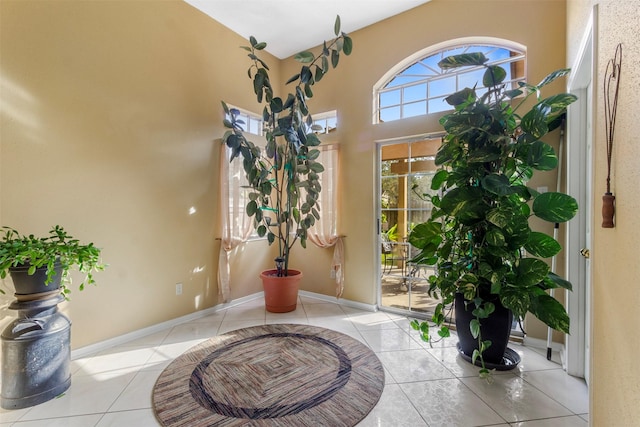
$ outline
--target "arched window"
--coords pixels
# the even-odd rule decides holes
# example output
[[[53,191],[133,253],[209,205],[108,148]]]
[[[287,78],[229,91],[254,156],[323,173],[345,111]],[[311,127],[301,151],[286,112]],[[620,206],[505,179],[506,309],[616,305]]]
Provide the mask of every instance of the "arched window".
[[[517,82],[525,80],[526,53],[524,47],[511,42],[495,39],[460,39],[426,49],[406,59],[389,71],[376,85],[374,91],[374,124],[445,111],[452,108],[443,100],[449,95],[466,87],[482,88],[482,77],[485,67],[468,67],[445,70],[440,69],[438,62],[445,57],[461,53],[482,52],[489,60],[488,65],[498,65],[505,69],[507,76],[504,83],[512,86],[508,89],[517,88]],[[478,94],[482,94],[482,90],[477,90]]]

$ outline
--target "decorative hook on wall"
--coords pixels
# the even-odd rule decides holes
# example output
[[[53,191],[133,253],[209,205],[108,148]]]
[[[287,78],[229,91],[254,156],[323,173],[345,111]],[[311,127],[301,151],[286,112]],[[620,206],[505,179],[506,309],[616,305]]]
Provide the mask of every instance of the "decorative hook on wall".
[[[613,148],[615,125],[617,107],[619,83],[620,83],[622,59],[622,43],[617,45],[614,57],[607,64],[604,79],[604,101],[605,125],[607,148],[607,167],[606,192],[602,198],[603,203],[602,210],[603,221],[602,228],[614,228],[615,201],[615,197],[612,193],[610,184],[611,170],[611,164]]]

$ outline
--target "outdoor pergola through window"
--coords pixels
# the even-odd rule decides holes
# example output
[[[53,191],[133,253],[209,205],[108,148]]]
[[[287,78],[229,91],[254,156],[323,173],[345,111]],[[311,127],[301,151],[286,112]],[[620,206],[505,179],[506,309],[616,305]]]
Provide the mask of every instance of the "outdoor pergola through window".
[[[478,94],[482,94],[482,76],[484,72],[484,67],[466,67],[458,69],[443,70],[436,64],[445,57],[456,54],[476,52],[482,52],[489,60],[488,65],[499,65],[507,72],[505,83],[508,89],[517,87],[517,81],[525,81],[525,52],[507,47],[488,44],[466,44],[466,45],[432,51],[428,55],[410,63],[399,72],[393,75],[379,85],[376,91],[376,101],[374,122],[379,123],[446,111],[452,108],[444,101],[447,96],[466,87],[478,87]]]

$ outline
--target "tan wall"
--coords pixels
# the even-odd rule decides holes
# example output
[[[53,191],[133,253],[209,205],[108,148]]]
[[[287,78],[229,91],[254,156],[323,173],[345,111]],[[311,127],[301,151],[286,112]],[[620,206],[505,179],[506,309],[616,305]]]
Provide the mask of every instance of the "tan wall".
[[[257,109],[246,72],[248,64],[245,52],[237,47],[247,42],[184,2],[101,2],[1,1],[1,96],[0,223],[27,233],[46,233],[53,224],[61,224],[82,241],[92,241],[103,249],[103,258],[110,268],[96,276],[99,286],[72,294],[72,302],[61,306],[72,320],[72,347],[77,348],[215,305],[217,300],[218,220],[218,138],[223,135],[221,98],[247,109]],[[257,281],[239,280],[232,296],[238,297],[259,291]],[[261,251],[249,244],[241,255],[259,270]],[[16,314],[6,309],[0,312],[2,326]],[[184,295],[175,296],[175,283],[184,283]],[[275,75],[279,79],[277,63],[271,58]],[[198,210],[190,216],[191,206]]]
[[[594,35],[597,40],[597,74],[595,80],[596,102],[594,134],[593,229],[591,250],[592,282],[592,312],[590,396],[590,423],[594,426],[626,426],[637,425],[640,414],[640,407],[637,403],[640,395],[640,367],[637,356],[640,352],[640,341],[636,337],[640,296],[635,287],[640,276],[640,265],[638,261],[638,242],[640,238],[637,215],[640,208],[639,182],[640,178],[640,154],[636,126],[640,111],[636,98],[640,85],[638,25],[640,21],[640,0],[579,1],[571,0],[568,4],[568,64],[574,63],[593,6],[597,4],[598,30]],[[612,229],[601,229],[601,196],[605,192],[606,166],[606,146],[603,101],[603,87],[607,62],[613,58],[618,43],[623,43],[623,56],[612,165],[612,191],[616,197],[616,226]]]

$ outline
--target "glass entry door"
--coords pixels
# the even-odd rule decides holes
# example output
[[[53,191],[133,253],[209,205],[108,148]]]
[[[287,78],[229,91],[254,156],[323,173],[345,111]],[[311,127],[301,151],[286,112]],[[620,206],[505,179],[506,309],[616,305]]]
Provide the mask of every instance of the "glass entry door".
[[[437,302],[428,296],[428,277],[434,273],[432,268],[415,264],[411,260],[418,250],[409,244],[407,238],[413,227],[429,218],[432,206],[425,195],[432,194],[431,180],[436,170],[434,158],[440,143],[440,138],[431,138],[412,142],[380,144],[378,150],[379,168],[378,208],[379,234],[378,252],[380,267],[379,306],[390,311],[427,313],[433,311]]]

